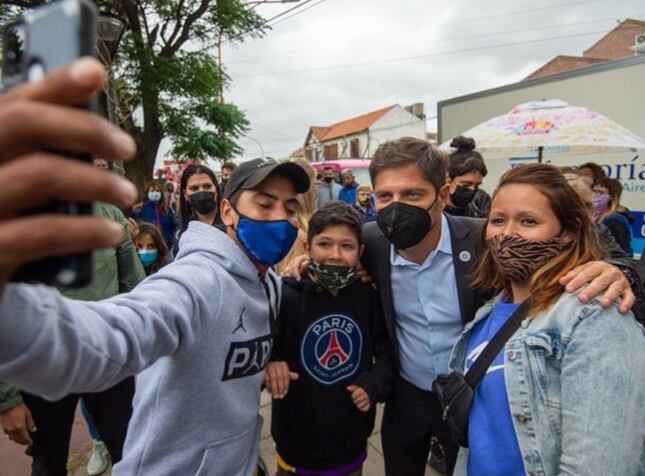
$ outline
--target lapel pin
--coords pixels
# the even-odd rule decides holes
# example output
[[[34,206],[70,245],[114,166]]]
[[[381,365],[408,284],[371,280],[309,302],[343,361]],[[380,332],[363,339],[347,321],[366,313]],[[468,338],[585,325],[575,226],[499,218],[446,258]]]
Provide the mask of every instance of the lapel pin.
[[[468,251],[461,251],[459,254],[459,260],[465,263],[470,261],[472,257],[471,253]]]

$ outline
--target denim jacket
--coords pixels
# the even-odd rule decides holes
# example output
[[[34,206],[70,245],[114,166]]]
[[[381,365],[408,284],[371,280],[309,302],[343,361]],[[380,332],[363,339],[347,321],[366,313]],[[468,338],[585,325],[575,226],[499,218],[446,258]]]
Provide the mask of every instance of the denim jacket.
[[[605,311],[597,301],[581,305],[576,295],[565,293],[547,310],[525,320],[505,346],[505,380],[514,427],[527,475],[594,475],[612,476],[645,475],[645,332],[632,315],[622,316],[615,305]],[[488,316],[496,302],[504,298],[502,293],[481,308],[472,322],[468,323],[452,351],[450,370],[464,372],[468,334],[475,324]],[[467,450],[461,449],[455,474],[466,474]]]

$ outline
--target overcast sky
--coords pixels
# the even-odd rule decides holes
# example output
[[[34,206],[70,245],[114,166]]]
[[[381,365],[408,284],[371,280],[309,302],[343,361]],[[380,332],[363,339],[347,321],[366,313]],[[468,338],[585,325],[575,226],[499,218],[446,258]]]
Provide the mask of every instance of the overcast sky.
[[[247,158],[260,155],[260,143],[265,154],[281,158],[303,145],[309,125],[326,125],[393,104],[425,103],[429,130],[436,131],[436,105],[437,101],[519,81],[558,54],[579,55],[625,17],[645,19],[645,2],[641,0],[549,0],[542,2],[527,0],[454,0],[450,2],[430,0],[299,0],[302,6],[290,13],[261,39],[224,45],[223,62],[232,82],[224,97],[244,109],[251,124],[248,137],[241,141]],[[298,4],[258,5],[256,10],[268,19]]]

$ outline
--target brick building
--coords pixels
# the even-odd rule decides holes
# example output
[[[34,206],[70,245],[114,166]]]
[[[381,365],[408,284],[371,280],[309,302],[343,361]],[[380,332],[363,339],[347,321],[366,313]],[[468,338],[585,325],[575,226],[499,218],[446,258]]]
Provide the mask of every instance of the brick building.
[[[528,76],[524,80],[530,80],[552,75],[571,70],[609,61],[625,58],[637,54],[635,47],[638,43],[638,38],[645,34],[645,21],[633,19],[626,19],[589,48],[583,52],[583,56],[575,56],[559,55]]]

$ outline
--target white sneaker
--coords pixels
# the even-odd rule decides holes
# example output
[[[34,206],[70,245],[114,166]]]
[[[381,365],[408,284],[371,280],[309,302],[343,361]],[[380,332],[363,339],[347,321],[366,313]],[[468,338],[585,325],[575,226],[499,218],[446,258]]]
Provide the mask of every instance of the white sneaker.
[[[87,465],[87,474],[90,476],[97,476],[106,471],[110,463],[110,457],[105,444],[101,441],[94,441],[94,446]]]

